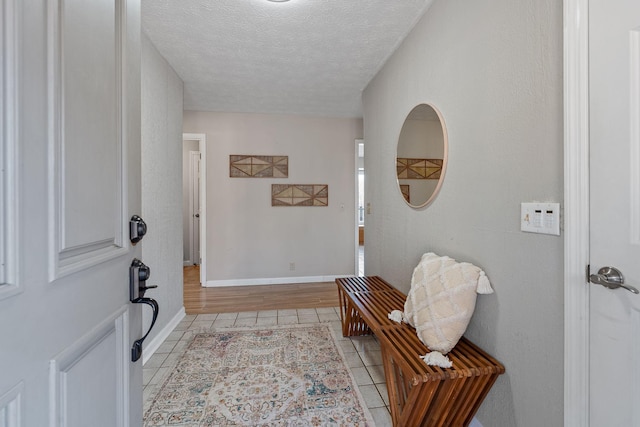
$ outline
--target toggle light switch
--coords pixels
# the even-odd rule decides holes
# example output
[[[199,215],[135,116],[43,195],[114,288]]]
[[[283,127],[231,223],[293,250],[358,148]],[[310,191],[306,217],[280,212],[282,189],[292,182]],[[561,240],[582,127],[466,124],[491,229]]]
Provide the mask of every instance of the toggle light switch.
[[[560,235],[560,203],[521,203],[521,231],[541,234]]]

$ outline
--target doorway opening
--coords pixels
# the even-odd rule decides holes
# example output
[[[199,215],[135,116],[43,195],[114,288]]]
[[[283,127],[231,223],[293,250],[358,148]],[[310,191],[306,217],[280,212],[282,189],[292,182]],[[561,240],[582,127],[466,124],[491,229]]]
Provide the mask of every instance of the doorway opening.
[[[200,285],[206,284],[206,154],[206,136],[202,134],[183,134],[183,266],[198,266]]]
[[[364,168],[364,143],[362,139],[355,139],[355,155],[356,163],[355,168],[356,202],[356,240],[355,244],[356,250],[355,256],[356,262],[355,274],[359,276],[364,276],[364,241],[365,237],[364,219],[365,215],[364,198],[365,173]]]

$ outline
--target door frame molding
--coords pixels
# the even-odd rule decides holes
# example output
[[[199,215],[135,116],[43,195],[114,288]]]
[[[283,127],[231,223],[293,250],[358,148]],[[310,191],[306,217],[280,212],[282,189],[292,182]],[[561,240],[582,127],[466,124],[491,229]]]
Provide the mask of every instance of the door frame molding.
[[[589,52],[588,35],[588,0],[564,0],[564,51],[563,55],[564,87],[564,218],[564,376],[564,426],[589,426],[589,374],[589,298],[590,288],[586,279],[586,268],[589,262],[589,79],[588,56]]]
[[[206,205],[207,207],[206,190],[207,175],[206,158],[206,134],[187,133],[183,133],[183,144],[185,140],[197,140],[199,144],[199,150],[201,154],[200,171],[200,205],[201,209],[200,216],[200,257],[202,261],[200,264],[200,283],[203,287],[206,283],[206,273],[207,259],[206,255],[207,239],[206,241],[207,229],[206,224],[207,214]]]

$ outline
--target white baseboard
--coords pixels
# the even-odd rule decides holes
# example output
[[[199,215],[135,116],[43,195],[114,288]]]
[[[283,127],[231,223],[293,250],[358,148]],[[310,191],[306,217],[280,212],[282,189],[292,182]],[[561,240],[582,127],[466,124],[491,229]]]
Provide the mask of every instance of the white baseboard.
[[[333,282],[337,278],[350,276],[343,274],[341,275],[317,276],[285,277],[275,278],[236,279],[224,280],[208,280],[204,286],[209,287],[240,286],[258,285],[287,284],[321,282]]]
[[[194,264],[189,260],[185,260],[183,261],[183,265],[184,267],[188,266],[192,266]]]
[[[483,427],[481,423],[474,417],[469,425],[469,427]]]
[[[180,322],[186,315],[185,309],[183,306],[176,314],[168,323],[153,339],[143,346],[143,351],[142,360],[144,365],[166,339],[169,335]]]

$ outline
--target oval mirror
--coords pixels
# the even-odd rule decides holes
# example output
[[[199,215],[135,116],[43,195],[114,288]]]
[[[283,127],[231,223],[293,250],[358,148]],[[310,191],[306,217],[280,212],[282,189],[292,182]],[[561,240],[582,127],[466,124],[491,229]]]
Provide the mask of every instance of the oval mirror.
[[[429,104],[419,104],[409,113],[403,125],[398,139],[396,161],[398,187],[404,199],[411,207],[418,208],[425,207],[434,200],[441,186],[447,162],[447,133],[440,112]]]

